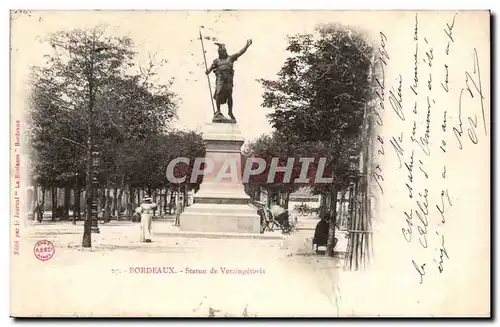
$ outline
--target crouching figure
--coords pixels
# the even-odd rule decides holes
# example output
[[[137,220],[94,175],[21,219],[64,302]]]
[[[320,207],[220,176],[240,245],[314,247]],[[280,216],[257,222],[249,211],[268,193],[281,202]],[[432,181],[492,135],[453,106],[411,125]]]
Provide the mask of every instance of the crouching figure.
[[[328,241],[328,237],[330,224],[329,223],[326,216],[323,216],[316,226],[314,237],[312,242],[313,248],[313,250],[315,250],[317,254],[325,254]],[[339,240],[335,236],[334,240],[333,247],[334,249],[336,245],[338,241]],[[325,250],[320,250],[319,247],[324,247]]]

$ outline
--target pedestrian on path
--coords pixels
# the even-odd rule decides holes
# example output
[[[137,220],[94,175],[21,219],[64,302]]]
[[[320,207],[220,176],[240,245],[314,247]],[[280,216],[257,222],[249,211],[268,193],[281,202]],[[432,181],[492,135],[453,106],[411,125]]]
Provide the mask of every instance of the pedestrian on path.
[[[38,201],[35,206],[33,215],[39,223],[41,223],[43,219],[43,205],[41,201]]]
[[[180,224],[180,216],[183,211],[184,207],[184,200],[183,195],[178,193],[177,196],[176,203],[175,216],[175,220],[174,224],[175,226],[179,226]]]
[[[140,228],[140,242],[151,242],[151,229],[153,213],[157,208],[157,204],[152,202],[151,198],[147,196],[143,200],[140,206],[135,211],[141,215]]]

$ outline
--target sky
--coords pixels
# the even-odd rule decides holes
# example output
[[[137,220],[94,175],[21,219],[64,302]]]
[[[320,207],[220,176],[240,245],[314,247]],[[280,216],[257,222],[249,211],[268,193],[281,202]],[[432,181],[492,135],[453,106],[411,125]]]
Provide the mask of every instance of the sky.
[[[271,109],[261,107],[263,90],[257,79],[276,79],[278,72],[288,55],[285,50],[287,45],[287,35],[311,32],[318,23],[337,22],[362,25],[364,16],[362,12],[352,12],[346,15],[342,12],[252,11],[191,11],[35,11],[28,15],[18,15],[13,18],[11,27],[12,71],[13,97],[25,98],[29,88],[26,82],[30,66],[43,64],[43,54],[50,53],[51,48],[40,40],[51,33],[61,30],[66,30],[103,25],[107,26],[106,34],[121,36],[128,35],[134,41],[137,54],[137,63],[146,65],[149,55],[155,55],[155,62],[165,59],[169,62],[158,70],[158,83],[166,83],[173,78],[172,90],[177,93],[180,100],[178,111],[179,118],[174,127],[182,129],[190,129],[202,132],[204,124],[210,121],[213,115],[211,100],[198,33],[201,28],[204,37],[215,37],[220,42],[225,43],[230,54],[240,50],[245,44],[247,39],[252,39],[253,43],[248,50],[235,64],[235,72],[233,97],[234,105],[233,110],[243,135],[248,142],[263,134],[271,132],[272,128],[265,117]],[[209,66],[217,56],[217,47],[212,41],[204,40],[207,62]],[[214,90],[215,76],[211,74],[212,91]],[[227,107],[223,104],[222,111],[227,117]]]

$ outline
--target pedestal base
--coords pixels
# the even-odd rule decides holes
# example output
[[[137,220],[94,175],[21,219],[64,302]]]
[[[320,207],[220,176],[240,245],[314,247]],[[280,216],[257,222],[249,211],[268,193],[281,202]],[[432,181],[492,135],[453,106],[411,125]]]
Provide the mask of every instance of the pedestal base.
[[[250,197],[245,193],[241,178],[241,150],[244,140],[237,124],[225,122],[226,123],[210,123],[205,125],[203,136],[206,146],[206,159],[214,162],[214,174],[205,175],[199,191],[194,195],[194,203],[184,211],[180,217],[180,231],[206,232],[245,233],[260,233],[260,218],[257,213],[257,209],[249,205]],[[234,164],[228,167],[236,170],[237,181],[231,178],[217,178],[217,173],[221,166],[225,167],[224,162],[230,162]]]
[[[180,218],[180,231],[207,232],[245,233],[260,233],[260,219],[255,209],[248,205],[209,204],[195,203],[184,211]]]

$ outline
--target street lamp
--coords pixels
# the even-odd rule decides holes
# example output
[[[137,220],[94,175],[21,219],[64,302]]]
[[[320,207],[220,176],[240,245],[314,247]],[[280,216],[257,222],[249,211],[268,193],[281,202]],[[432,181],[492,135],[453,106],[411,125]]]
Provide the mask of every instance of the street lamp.
[[[80,215],[80,199],[78,195],[77,197],[77,192],[79,192],[79,174],[77,171],[75,174],[75,197],[74,195],[75,200],[73,210],[73,225],[76,225],[76,219],[77,213],[79,217]]]
[[[96,78],[94,69],[96,61],[95,54],[107,49],[106,47],[95,48],[95,41],[91,45],[89,63],[87,66],[86,73],[88,85],[87,91],[88,99],[88,113],[87,136],[86,184],[86,203],[87,213],[84,225],[84,232],[82,242],[82,246],[86,248],[91,248],[91,233],[99,233],[97,218],[98,213],[97,208],[97,190],[99,182],[99,167],[100,161],[99,156],[99,152],[95,150],[95,139],[97,136],[95,122],[97,118],[94,106],[96,87]]]
[[[98,196],[97,192],[99,185],[99,175],[100,157],[100,153],[97,151],[93,151],[92,154],[92,216],[91,231],[94,233],[99,233],[98,220]]]

